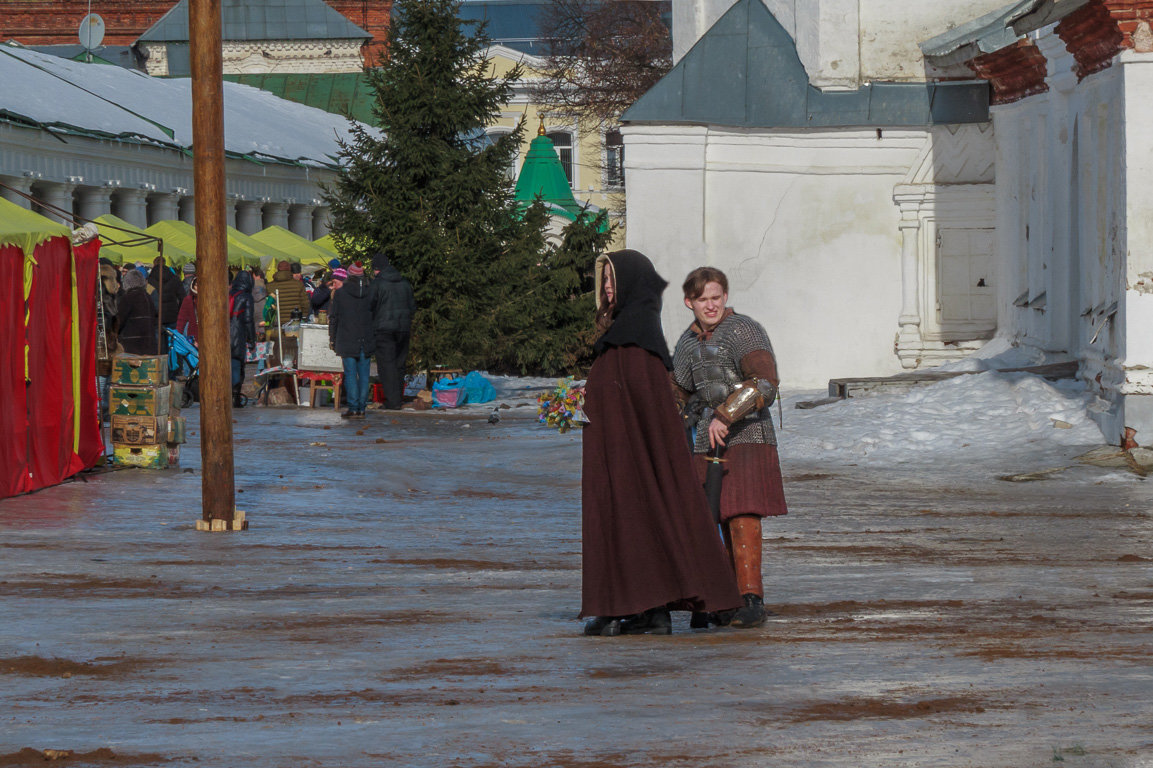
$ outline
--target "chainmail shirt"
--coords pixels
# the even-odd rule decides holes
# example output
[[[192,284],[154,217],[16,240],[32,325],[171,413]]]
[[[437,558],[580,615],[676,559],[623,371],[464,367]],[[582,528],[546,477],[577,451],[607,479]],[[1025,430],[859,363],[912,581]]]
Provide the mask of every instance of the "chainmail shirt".
[[[674,377],[678,386],[694,395],[700,406],[700,415],[695,420],[695,453],[709,453],[708,427],[715,409],[724,403],[739,382],[752,378],[753,373],[741,370],[740,363],[749,353],[757,351],[773,352],[768,335],[761,325],[747,316],[733,313],[721,321],[708,339],[701,339],[690,327],[680,338],[674,351]],[[725,445],[754,444],[777,445],[771,415],[771,407],[767,407],[751,413],[731,425]]]

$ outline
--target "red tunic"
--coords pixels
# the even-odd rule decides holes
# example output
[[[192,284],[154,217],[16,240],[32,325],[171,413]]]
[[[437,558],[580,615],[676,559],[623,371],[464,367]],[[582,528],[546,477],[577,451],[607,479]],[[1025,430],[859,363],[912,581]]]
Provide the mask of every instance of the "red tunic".
[[[582,616],[623,616],[666,605],[678,609],[712,611],[738,607],[742,604],[729,560],[693,468],[684,430],[673,401],[666,369],[657,356],[636,346],[611,347],[598,357],[588,376],[584,409],[591,422],[583,429],[583,565]]]

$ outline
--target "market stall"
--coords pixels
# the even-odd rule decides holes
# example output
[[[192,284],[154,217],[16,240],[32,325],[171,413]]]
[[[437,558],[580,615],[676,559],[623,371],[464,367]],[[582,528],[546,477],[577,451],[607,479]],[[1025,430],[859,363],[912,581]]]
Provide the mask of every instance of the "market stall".
[[[96,464],[103,456],[96,377],[96,287],[100,241],[96,239],[73,247],[68,228],[0,198],[0,338],[5,340],[0,346],[0,499],[50,486]]]

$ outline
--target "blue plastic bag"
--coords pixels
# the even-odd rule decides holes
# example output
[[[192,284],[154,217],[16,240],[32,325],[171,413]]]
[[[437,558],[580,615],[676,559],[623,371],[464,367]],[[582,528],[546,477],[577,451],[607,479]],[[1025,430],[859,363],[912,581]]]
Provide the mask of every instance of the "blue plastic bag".
[[[466,375],[463,381],[465,392],[465,402],[472,404],[491,402],[496,399],[496,391],[492,384],[478,371],[472,371]]]

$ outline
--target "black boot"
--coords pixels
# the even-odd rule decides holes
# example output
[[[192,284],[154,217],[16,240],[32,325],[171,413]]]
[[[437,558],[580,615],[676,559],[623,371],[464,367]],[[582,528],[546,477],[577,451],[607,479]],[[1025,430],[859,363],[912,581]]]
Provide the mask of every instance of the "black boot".
[[[731,620],[730,625],[739,628],[749,628],[758,626],[764,623],[768,614],[763,605],[762,597],[755,594],[747,593],[742,596],[744,601],[744,606],[736,611]]]
[[[243,408],[244,406],[243,398],[241,392],[241,385],[233,385],[233,408]]]
[[[621,619],[614,617],[595,617],[585,623],[583,633],[586,636],[607,636],[605,637],[617,636],[621,634]]]
[[[737,609],[727,609],[727,610],[715,612],[692,612],[690,620],[690,629],[706,629],[711,626],[724,627],[729,626]]]
[[[664,607],[650,609],[639,615],[622,621],[621,628],[621,634],[641,634],[670,635],[672,631],[670,611]]]

